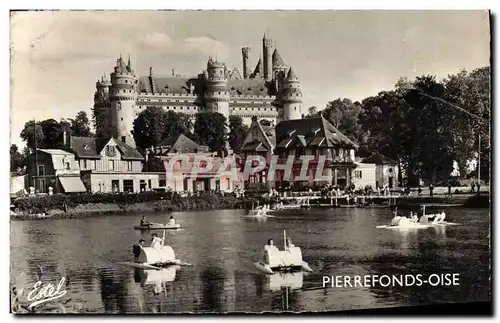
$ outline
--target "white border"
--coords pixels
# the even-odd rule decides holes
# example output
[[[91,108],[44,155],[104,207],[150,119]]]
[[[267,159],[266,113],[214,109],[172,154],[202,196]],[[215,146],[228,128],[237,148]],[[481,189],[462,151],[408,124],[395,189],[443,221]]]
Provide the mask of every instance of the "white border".
[[[0,110],[0,121],[4,124],[0,129],[1,152],[6,155],[0,161],[4,165],[2,175],[2,192],[6,198],[2,202],[2,209],[6,211],[3,220],[7,223],[9,218],[7,211],[9,202],[7,197],[9,190],[7,169],[9,158],[7,154],[7,149],[10,145],[9,140],[9,94],[10,84],[8,72],[10,68],[8,45],[9,41],[9,18],[7,10],[12,9],[28,9],[32,8],[45,9],[134,9],[138,10],[151,9],[178,9],[261,9],[273,10],[277,8],[284,9],[412,9],[492,9],[493,14],[498,12],[497,8],[500,1],[477,0],[473,1],[467,0],[442,1],[434,0],[422,0],[411,3],[407,1],[362,1],[358,0],[342,1],[309,0],[300,2],[288,1],[278,4],[274,1],[265,0],[237,1],[199,1],[187,0],[171,2],[161,1],[131,1],[109,2],[90,0],[79,2],[44,0],[46,1],[11,1],[10,6],[8,2],[4,0],[0,5],[3,10],[1,29],[1,42],[4,46],[1,52],[3,65],[2,79],[3,83],[1,99],[3,104]],[[4,261],[2,271],[2,283],[0,296],[2,306],[2,316],[6,317],[7,321],[14,321],[14,316],[9,314],[9,293],[9,261]],[[5,249],[4,255],[10,255],[9,240],[10,230],[8,225],[3,225],[0,237],[3,241],[0,245]],[[174,320],[191,321],[195,318],[183,317],[158,317],[134,317],[129,319],[136,321],[147,319]],[[94,317],[90,316],[82,319],[92,319],[98,322],[113,319],[112,317]],[[48,322],[54,319],[50,317],[37,319],[42,322]],[[276,317],[265,317],[261,320],[270,321],[276,319]],[[429,318],[414,318],[419,320],[434,321]],[[498,138],[494,138],[492,143],[496,143]],[[113,320],[123,320],[123,316]],[[498,41],[498,32],[494,39]],[[497,88],[497,83],[495,83],[494,92]],[[354,319],[346,317],[350,322]],[[497,117],[500,113],[496,113],[495,122]],[[494,192],[498,191],[497,184]],[[403,318],[396,317],[397,321]],[[498,303],[499,297],[495,297]],[[212,319],[220,319],[220,316]],[[343,319],[339,317],[333,320]],[[298,318],[304,320],[303,316]]]

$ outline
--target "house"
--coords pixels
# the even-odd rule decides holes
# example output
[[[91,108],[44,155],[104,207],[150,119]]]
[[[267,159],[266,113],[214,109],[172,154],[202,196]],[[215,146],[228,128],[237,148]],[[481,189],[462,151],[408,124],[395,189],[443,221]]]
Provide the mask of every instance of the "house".
[[[227,158],[218,157],[217,154],[209,151],[208,147],[200,145],[181,133],[180,135],[166,138],[156,147],[147,152],[147,160],[146,165],[147,171],[161,173],[159,186],[176,191],[187,191],[192,192],[213,190],[231,192],[237,188],[243,188],[241,178],[241,173],[237,166],[235,154],[225,157]]]
[[[250,156],[262,156],[266,161],[266,167],[261,171],[250,174],[249,178],[245,182],[246,189],[251,189],[268,188],[270,184],[266,182],[267,178],[266,173],[270,165],[276,144],[276,139],[274,126],[264,126],[258,121],[257,117],[252,117],[252,122],[242,145],[241,150],[243,160],[246,160]]]
[[[376,171],[377,169],[376,164],[372,164],[366,163],[356,162],[357,167],[353,172],[353,183],[355,186],[355,190],[363,189],[367,186],[371,186],[372,189],[376,189]]]
[[[80,177],[80,170],[74,154],[60,149],[38,149],[28,156],[27,169],[29,186],[34,188],[35,192],[42,193],[49,193],[51,187],[53,193],[73,193],[86,192],[87,190]]]
[[[119,140],[111,138],[77,137],[64,134],[64,138],[63,146],[65,150],[74,154],[74,158],[83,182],[88,190],[93,193],[100,192],[136,192],[150,190],[158,186],[159,174],[142,172],[144,158],[137,149],[130,146]]]
[[[394,188],[398,186],[398,162],[391,159],[379,153],[380,152],[375,152],[373,155],[363,160],[362,163],[371,164],[376,164],[376,179],[375,188],[383,188],[387,186],[390,189]]]
[[[249,186],[256,183],[270,187],[276,187],[289,182],[296,189],[300,188],[330,185],[344,187],[352,183],[352,172],[356,167],[354,160],[354,153],[358,146],[320,115],[314,118],[298,119],[281,121],[273,130],[264,128],[254,119],[242,147],[245,158],[251,155],[258,155],[265,156],[267,162],[265,169],[255,175],[255,179],[249,178]],[[289,157],[293,157],[293,162],[290,178],[285,177],[285,171],[277,168],[273,178],[269,178],[267,173],[270,169],[271,156],[275,156],[278,165],[283,165],[287,163]],[[300,157],[307,155],[309,159],[305,176],[301,177],[301,169],[304,162]]]

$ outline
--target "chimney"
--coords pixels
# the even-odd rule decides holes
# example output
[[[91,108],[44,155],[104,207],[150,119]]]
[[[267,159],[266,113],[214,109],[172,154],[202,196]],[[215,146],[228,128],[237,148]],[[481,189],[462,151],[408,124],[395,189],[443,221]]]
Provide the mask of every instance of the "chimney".
[[[176,77],[175,76],[175,71],[176,70],[172,69],[172,76]]]
[[[62,137],[63,141],[63,147],[65,147],[65,148],[70,146],[71,135],[69,131],[63,131],[63,135],[62,133],[63,139]]]

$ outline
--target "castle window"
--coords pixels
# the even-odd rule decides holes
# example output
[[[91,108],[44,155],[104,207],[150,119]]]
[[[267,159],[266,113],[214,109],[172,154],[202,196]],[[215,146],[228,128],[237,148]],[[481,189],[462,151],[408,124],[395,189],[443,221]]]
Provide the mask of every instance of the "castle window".
[[[190,110],[190,107],[188,105],[187,110]]]
[[[174,101],[177,102],[179,102],[179,100]]]
[[[128,83],[128,80],[125,80],[125,83]]]
[[[183,102],[187,103],[189,101],[186,100]]]
[[[122,116],[121,121],[123,121],[123,117]]]
[[[250,87],[249,86],[247,90],[250,91],[253,89]]]

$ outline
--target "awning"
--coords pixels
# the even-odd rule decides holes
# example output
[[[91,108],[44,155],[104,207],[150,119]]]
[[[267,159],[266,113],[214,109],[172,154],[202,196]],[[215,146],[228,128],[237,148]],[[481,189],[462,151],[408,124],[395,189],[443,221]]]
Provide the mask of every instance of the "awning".
[[[65,192],[67,193],[86,192],[87,190],[84,185],[80,177],[59,177],[59,180]]]

